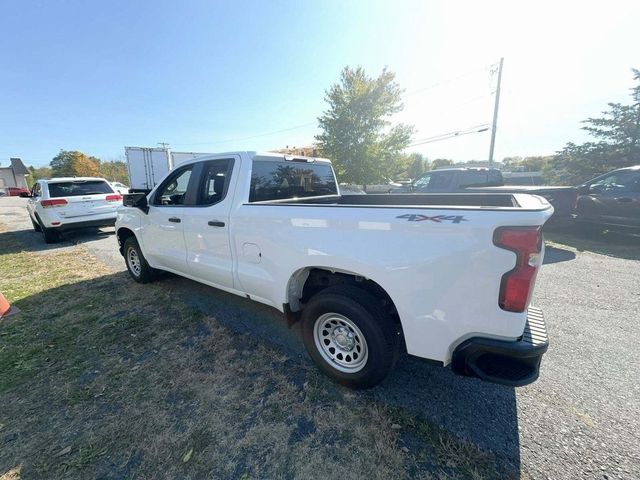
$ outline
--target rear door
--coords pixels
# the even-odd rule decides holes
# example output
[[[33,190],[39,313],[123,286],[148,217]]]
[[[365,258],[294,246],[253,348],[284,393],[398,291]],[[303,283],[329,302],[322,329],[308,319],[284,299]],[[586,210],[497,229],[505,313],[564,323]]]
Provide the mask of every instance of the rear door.
[[[56,210],[56,214],[63,218],[70,219],[79,220],[83,217],[91,217],[104,214],[115,213],[122,200],[121,195],[117,194],[109,184],[105,180],[95,179],[86,180],[82,179],[76,180],[69,180],[57,182],[48,182],[47,186],[49,199],[62,199],[66,200],[67,204],[60,207]]]
[[[196,179],[197,173],[202,166],[198,164],[191,164],[179,168],[172,172],[161,184],[151,196],[149,203],[149,210],[145,218],[143,238],[145,254],[154,266],[185,273],[187,269],[186,258],[186,248],[184,236],[184,225],[183,221],[188,208],[196,204],[196,196],[198,187]]]
[[[203,162],[202,172],[199,177],[197,205],[187,207],[183,216],[184,232],[187,254],[187,267],[190,275],[210,284],[233,289],[233,264],[231,252],[229,229],[230,225],[230,214],[233,198],[231,185],[234,178],[233,172],[238,170],[240,159],[237,155]]]

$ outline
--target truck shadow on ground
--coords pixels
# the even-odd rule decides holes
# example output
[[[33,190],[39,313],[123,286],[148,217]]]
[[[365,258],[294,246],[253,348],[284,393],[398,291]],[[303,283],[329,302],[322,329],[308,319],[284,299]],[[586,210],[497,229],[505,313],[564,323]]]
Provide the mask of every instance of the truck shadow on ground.
[[[507,476],[520,470],[520,449],[516,397],[514,389],[455,375],[450,369],[433,365],[411,356],[403,355],[397,364],[396,369],[383,384],[371,390],[358,393],[368,398],[407,410],[431,423],[444,428],[458,437],[471,442],[494,455],[501,471]],[[312,365],[302,342],[299,322],[288,328],[281,313],[270,307],[173,275],[167,275],[161,282],[192,307],[212,315],[224,325],[239,333],[248,333],[282,349],[288,354],[295,356]],[[409,445],[412,439],[405,439]]]
[[[37,317],[43,303],[58,305],[33,326],[43,331],[38,344],[48,345],[46,364],[48,380],[37,377],[32,389],[20,393],[21,405],[7,412],[11,419],[0,436],[0,467],[12,467],[25,458],[25,472],[39,468],[58,468],[55,459],[50,466],[34,463],[45,452],[50,458],[62,445],[77,444],[108,441],[105,457],[95,453],[74,469],[89,468],[99,478],[123,478],[135,476],[141,463],[148,469],[151,454],[139,446],[127,446],[135,435],[156,434],[164,428],[178,432],[211,424],[211,429],[222,429],[213,420],[218,413],[206,402],[199,407],[200,396],[174,402],[163,381],[180,394],[200,392],[202,385],[185,385],[178,380],[184,368],[194,368],[212,377],[221,374],[210,368],[211,352],[197,350],[216,338],[209,316],[234,332],[245,334],[282,352],[287,360],[270,365],[303,391],[314,368],[302,345],[297,324],[289,330],[280,313],[271,308],[173,275],[167,275],[155,284],[164,292],[162,298],[179,298],[206,316],[194,317],[177,315],[170,304],[165,307],[161,316],[155,317],[145,299],[136,299],[151,287],[134,284],[125,272],[121,272],[44,291],[16,302],[24,315]],[[449,434],[477,445],[494,458],[500,478],[518,478],[520,469],[520,451],[515,390],[456,376],[446,369],[404,357],[392,376],[376,389],[363,392],[352,392],[327,380],[319,381],[319,395],[306,400],[340,420],[341,413],[335,402],[350,405],[348,397],[354,397],[368,409],[379,409],[381,404],[402,409],[407,420],[399,435],[399,443],[419,459],[400,473],[412,478],[449,478],[437,465],[454,470],[465,448],[452,442]],[[261,421],[262,404],[250,390],[256,381],[251,371],[236,368],[243,360],[234,355],[226,366],[234,372],[233,384],[247,391],[247,402],[223,428],[240,432]],[[120,425],[134,421],[140,413],[133,400],[142,395],[148,404],[156,406],[160,410],[149,409],[145,414],[148,420],[132,428],[132,434],[120,433],[124,440],[114,439],[113,423]],[[51,317],[69,309],[73,302],[63,302],[59,298],[75,298],[81,308],[91,299],[91,310],[78,310],[77,321],[70,332],[54,330],[65,327]],[[126,289],[129,301],[97,305],[94,294],[99,296],[108,289],[110,299],[117,299]],[[175,371],[167,368],[166,352],[173,352],[172,360],[187,356],[192,359]],[[59,388],[54,401],[47,381],[70,381],[71,393]],[[426,435],[412,427],[413,417],[439,427]],[[330,457],[335,440],[324,437],[315,447]],[[239,334],[232,351],[244,350],[242,355],[251,355]],[[232,461],[243,462],[243,455],[251,456],[251,451],[236,450]],[[289,438],[289,448],[303,447],[304,438]],[[385,426],[369,425],[372,435],[384,435]],[[145,388],[135,378],[138,367],[145,372]],[[204,449],[218,437],[205,436],[199,448]],[[17,408],[28,408],[29,416],[17,415]],[[54,414],[47,413],[52,401],[58,402]],[[349,438],[336,428],[335,438]],[[352,454],[376,456],[376,451],[362,452]],[[33,434],[35,430],[46,433],[43,438]],[[473,474],[450,478],[477,478]],[[445,443],[437,448],[435,458],[433,444]],[[274,392],[265,387],[265,398]],[[153,479],[160,471],[153,471],[148,477]],[[281,422],[296,422],[283,416]],[[194,376],[194,382],[202,381],[202,377]],[[38,348],[29,353],[36,356]]]
[[[0,233],[0,236],[5,235],[9,235],[19,242],[10,243],[9,250],[2,253],[15,253],[19,251],[29,251],[41,253],[46,253],[72,247],[76,245],[88,243],[115,236],[115,232],[114,228],[88,228],[82,230],[72,231],[63,233],[59,242],[51,244],[45,243],[42,234],[31,229],[17,230]]]
[[[623,259],[640,260],[640,234],[612,231],[582,231],[576,228],[561,229],[545,231],[545,239],[554,243],[568,246],[580,252],[590,252]]]
[[[558,247],[558,246],[547,245],[545,249],[543,264],[548,264],[557,263],[561,262],[574,260],[576,258],[576,254],[574,251]]]

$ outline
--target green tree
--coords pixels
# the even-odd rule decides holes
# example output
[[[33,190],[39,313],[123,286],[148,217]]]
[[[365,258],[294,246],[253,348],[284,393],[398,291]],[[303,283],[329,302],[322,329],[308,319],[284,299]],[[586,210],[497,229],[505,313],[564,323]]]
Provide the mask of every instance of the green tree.
[[[544,169],[546,182],[579,184],[592,177],[610,170],[640,163],[640,70],[633,69],[633,77],[637,84],[631,90],[632,103],[628,105],[617,103],[608,103],[609,110],[603,112],[603,116],[599,118],[589,118],[585,120],[583,129],[587,131],[599,141],[589,142],[579,145],[568,143]]]
[[[442,167],[450,166],[454,165],[454,164],[453,160],[440,158],[441,159],[435,159],[431,164],[431,169],[434,169]]]
[[[385,181],[399,174],[408,167],[407,157],[401,153],[409,145],[414,127],[402,124],[391,126],[390,117],[404,108],[401,99],[402,90],[395,81],[395,74],[385,69],[377,78],[368,77],[362,67],[355,68],[345,67],[341,73],[340,81],[329,88],[326,92],[325,99],[330,106],[318,120],[322,133],[315,137],[323,155],[332,159],[340,181],[349,182],[365,185]]]
[[[410,163],[406,173],[408,177],[412,179],[416,179],[429,170],[430,166],[428,159],[420,153],[412,153],[407,157]]]
[[[97,176],[99,171],[100,160],[94,157],[90,156],[78,151],[69,151],[61,150],[52,160],[50,164],[52,175],[57,177],[66,176]]]
[[[40,179],[47,178],[51,178],[52,175],[50,167],[42,167],[36,168],[32,166],[28,167],[29,174],[27,177],[27,182],[30,189],[36,181]]]
[[[125,184],[129,184],[128,177],[128,173],[127,164],[123,161],[118,160],[114,161],[101,161],[99,165],[99,176],[113,182],[120,182]]]

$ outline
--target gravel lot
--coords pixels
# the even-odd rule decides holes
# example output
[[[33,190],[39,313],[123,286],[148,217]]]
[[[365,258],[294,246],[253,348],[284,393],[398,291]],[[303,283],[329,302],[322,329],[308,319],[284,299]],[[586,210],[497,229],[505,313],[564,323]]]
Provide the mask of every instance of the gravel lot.
[[[606,236],[587,242],[570,234],[550,235],[557,243],[547,247],[545,264],[539,275],[533,302],[545,311],[551,346],[543,362],[541,378],[532,385],[515,390],[453,375],[450,371],[410,358],[403,359],[396,373],[381,386],[365,394],[388,403],[402,406],[495,454],[506,470],[520,470],[522,478],[640,478],[640,389],[638,382],[640,366],[638,314],[640,310],[640,239],[626,236]],[[295,328],[288,330],[278,313],[269,308],[172,275],[163,281],[191,304],[205,311],[215,311],[218,320],[240,331],[250,331],[294,355],[306,356]],[[53,249],[73,249],[75,244],[82,243],[97,257],[116,272],[125,268],[112,229],[92,230],[70,234],[59,245],[45,246],[40,234],[33,233],[26,211],[24,198],[0,198],[0,221],[17,232],[28,247],[45,255]]]

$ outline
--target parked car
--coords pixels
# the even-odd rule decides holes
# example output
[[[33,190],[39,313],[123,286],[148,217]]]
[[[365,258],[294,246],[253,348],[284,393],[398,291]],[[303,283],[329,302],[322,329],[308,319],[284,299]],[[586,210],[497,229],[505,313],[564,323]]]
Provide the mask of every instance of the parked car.
[[[29,193],[29,189],[28,188],[20,187],[7,187],[5,188],[7,196],[20,196],[25,193]]]
[[[640,165],[612,171],[591,180],[578,187],[578,195],[575,212],[575,220],[578,225],[600,228],[619,228],[640,230]]]
[[[448,168],[429,171],[417,179],[410,185],[394,189],[391,193],[439,193],[443,192],[480,193],[496,192],[511,193],[525,193],[539,195],[547,199],[554,206],[554,214],[547,225],[561,225],[571,223],[573,209],[575,205],[577,194],[576,188],[571,186],[523,186],[505,185],[501,170],[493,168]]]
[[[110,182],[111,185],[114,190],[122,195],[129,193],[129,187],[120,182]]]
[[[541,228],[554,209],[544,198],[524,194],[340,195],[330,160],[244,152],[210,156],[185,163],[174,169],[152,192],[126,195],[116,221],[117,240],[131,278],[140,283],[150,282],[160,269],[272,306],[284,313],[289,322],[301,321],[304,345],[320,369],[335,380],[352,388],[370,388],[384,379],[392,368],[400,350],[449,366],[458,373],[513,386],[528,384],[538,377],[541,358],[548,345],[542,312],[528,305],[543,255]]]
[[[122,195],[116,192],[105,179],[92,177],[73,177],[71,178],[56,178],[37,181],[30,192],[24,193],[20,196],[28,198],[27,208],[35,231],[43,233],[45,243],[53,243],[59,240],[61,232],[90,227],[97,227],[114,226],[117,208],[122,205]]]

